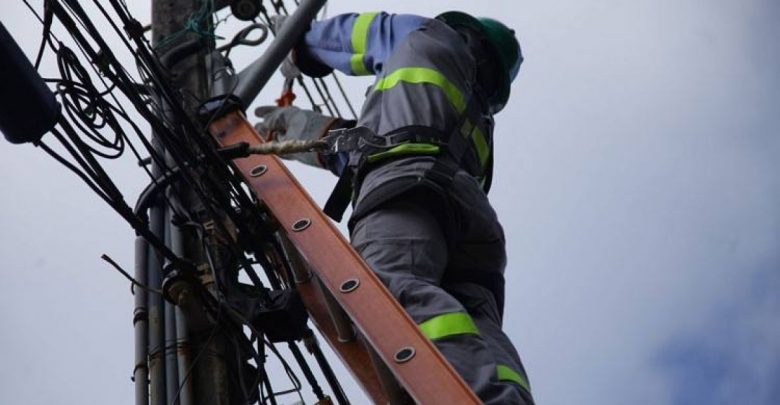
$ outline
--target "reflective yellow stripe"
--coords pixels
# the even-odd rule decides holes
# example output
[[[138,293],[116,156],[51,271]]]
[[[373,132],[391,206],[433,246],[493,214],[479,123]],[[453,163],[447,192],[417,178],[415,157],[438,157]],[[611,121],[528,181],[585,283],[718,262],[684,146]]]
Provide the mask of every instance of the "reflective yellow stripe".
[[[467,137],[471,136],[471,140],[476,149],[481,168],[485,168],[487,164],[490,152],[490,149],[484,134],[479,127],[474,128],[474,127],[470,120],[467,120],[461,128],[461,132],[462,136]]]
[[[353,54],[350,59],[351,66],[353,75],[357,76],[361,76],[370,75],[370,73],[365,67],[363,62],[363,58],[364,54]]]
[[[451,104],[458,114],[463,113],[466,108],[466,101],[463,95],[456,86],[449,81],[445,76],[433,69],[421,67],[408,67],[397,69],[387,76],[379,80],[373,88],[377,91],[384,91],[392,88],[402,82],[417,84],[431,84],[440,88],[445,94]],[[485,135],[479,127],[472,129],[474,126],[468,119],[461,129],[461,134],[465,137],[471,136],[471,141],[476,149],[480,167],[484,170],[488,162],[490,153],[490,148]]]
[[[439,153],[440,149],[438,145],[418,143],[405,143],[407,144],[402,144],[385,151],[370,155],[366,158],[369,163],[373,163],[383,159],[395,156],[418,155],[435,155]]]
[[[497,372],[499,381],[505,381],[514,383],[519,385],[523,388],[530,393],[530,385],[525,377],[508,366],[499,364],[497,367]]]
[[[440,73],[433,69],[421,67],[407,67],[397,69],[387,76],[377,81],[374,87],[374,91],[384,91],[392,88],[402,82],[417,84],[431,84],[437,86],[443,91],[458,114],[462,113],[466,107],[466,102],[464,97],[456,86]]]
[[[363,13],[358,16],[354,22],[351,37],[352,52],[353,54],[350,60],[352,71],[354,75],[369,75],[370,73],[365,66],[363,59],[366,49],[369,28],[372,21],[377,14],[376,11],[372,13]]]
[[[449,313],[437,316],[427,320],[419,325],[419,327],[425,336],[432,340],[455,335],[466,334],[479,334],[478,329],[469,315],[465,313],[458,312],[454,313]]]
[[[481,167],[484,169],[488,162],[490,151],[489,147],[484,134],[478,127],[476,127],[472,136],[472,140],[477,150],[478,155],[480,162]]]

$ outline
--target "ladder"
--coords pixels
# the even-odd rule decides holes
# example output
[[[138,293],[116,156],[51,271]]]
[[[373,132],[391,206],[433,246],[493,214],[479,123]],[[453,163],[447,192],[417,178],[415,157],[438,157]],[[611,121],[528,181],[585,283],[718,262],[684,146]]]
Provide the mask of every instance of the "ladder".
[[[231,161],[234,169],[239,172],[269,216],[278,223],[283,244],[293,271],[297,289],[314,325],[375,404],[399,404],[413,402],[424,404],[480,404],[479,399],[426,337],[347,241],[278,158],[270,155],[253,155]],[[240,111],[232,111],[214,120],[209,126],[209,133],[222,148],[244,142],[251,144],[261,143],[262,139]]]

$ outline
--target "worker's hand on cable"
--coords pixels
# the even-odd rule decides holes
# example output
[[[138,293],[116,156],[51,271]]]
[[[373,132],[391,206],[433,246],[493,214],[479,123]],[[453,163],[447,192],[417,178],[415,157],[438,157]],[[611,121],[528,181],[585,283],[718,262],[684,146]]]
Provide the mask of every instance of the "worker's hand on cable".
[[[290,106],[291,107],[262,106],[255,109],[255,115],[263,121],[256,123],[255,128],[264,139],[271,141],[300,140],[307,140],[318,139],[324,136],[337,118],[326,116],[313,111],[305,110]],[[324,167],[316,152],[310,152],[283,156],[283,158],[293,159],[309,165]]]

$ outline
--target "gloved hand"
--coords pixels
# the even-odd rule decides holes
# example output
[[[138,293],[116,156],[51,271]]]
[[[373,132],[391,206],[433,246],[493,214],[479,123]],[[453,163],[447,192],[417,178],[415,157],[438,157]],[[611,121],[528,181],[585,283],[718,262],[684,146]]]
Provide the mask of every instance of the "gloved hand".
[[[255,109],[255,115],[263,120],[255,125],[255,129],[267,140],[275,140],[282,141],[290,139],[303,140],[319,139],[324,136],[337,119],[314,112],[293,107],[262,106]],[[323,167],[323,163],[316,152],[310,152],[281,156],[287,159],[293,159],[312,166]]]
[[[314,78],[318,78],[326,76],[332,72],[333,68],[326,65],[314,59],[308,55],[304,47],[296,46],[285,59],[281,66],[281,71],[286,79],[295,78],[303,74]],[[278,35],[282,27],[288,19],[289,16],[277,15],[271,17],[271,25],[274,32]]]

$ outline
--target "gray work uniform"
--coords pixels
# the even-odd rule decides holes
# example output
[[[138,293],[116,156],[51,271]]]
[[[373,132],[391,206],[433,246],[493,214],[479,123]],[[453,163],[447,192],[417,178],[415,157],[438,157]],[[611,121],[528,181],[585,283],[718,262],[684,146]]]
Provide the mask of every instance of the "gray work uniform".
[[[379,66],[367,66],[365,71],[377,73],[377,80],[369,91],[357,125],[367,127],[377,134],[386,134],[398,129],[416,126],[432,128],[444,134],[467,137],[474,145],[462,168],[456,171],[447,185],[427,175],[438,159],[430,144],[417,148],[404,145],[374,154],[369,165],[365,153],[352,153],[349,163],[359,166],[357,196],[350,224],[352,244],[414,320],[482,400],[488,404],[532,404],[528,380],[516,350],[502,330],[502,320],[506,255],[503,231],[482,187],[490,160],[492,117],[472,113],[471,95],[476,75],[476,63],[459,34],[442,21],[426,19],[417,28],[405,34]],[[357,16],[355,26],[363,18],[362,30],[376,23],[378,32],[383,23]],[[313,30],[319,34],[328,30],[313,24]],[[338,26],[346,26],[349,20],[341,19]],[[383,13],[372,19],[389,17]],[[354,57],[351,70],[364,70],[354,66]]]

